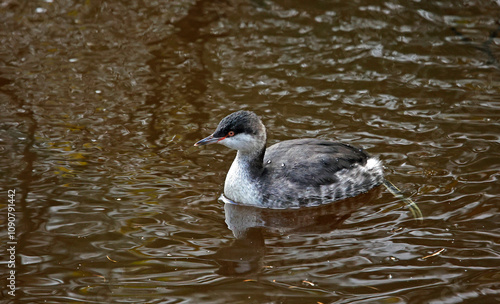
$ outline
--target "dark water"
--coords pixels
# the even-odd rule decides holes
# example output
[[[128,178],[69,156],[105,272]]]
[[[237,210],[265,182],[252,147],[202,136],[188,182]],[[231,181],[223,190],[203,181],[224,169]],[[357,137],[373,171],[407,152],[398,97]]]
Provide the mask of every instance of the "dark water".
[[[1,281],[2,303],[500,303],[500,183],[500,41],[498,37],[499,1],[207,1],[7,1],[0,1],[0,173]],[[361,146],[385,162],[387,177],[418,203],[426,219],[420,225],[386,189],[377,189],[361,197],[321,208],[281,212],[226,205],[217,200],[234,153],[220,146],[196,148],[192,143],[211,133],[222,117],[240,108],[257,111],[267,126],[270,143],[300,137],[330,138]],[[8,189],[16,190],[16,297],[8,295]]]

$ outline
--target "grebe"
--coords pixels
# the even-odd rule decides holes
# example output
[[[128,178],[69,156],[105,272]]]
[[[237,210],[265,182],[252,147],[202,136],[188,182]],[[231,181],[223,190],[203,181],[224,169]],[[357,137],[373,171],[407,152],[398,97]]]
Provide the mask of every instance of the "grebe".
[[[248,111],[238,111],[227,116],[221,120],[213,134],[193,144],[197,146],[218,143],[238,151],[226,177],[224,188],[224,196],[236,203],[254,206],[281,209],[308,206],[316,206],[355,196],[368,191],[384,182],[383,168],[381,162],[363,150],[346,144],[316,139],[299,139],[284,141],[271,146],[266,149],[266,129],[260,119],[255,113]]]

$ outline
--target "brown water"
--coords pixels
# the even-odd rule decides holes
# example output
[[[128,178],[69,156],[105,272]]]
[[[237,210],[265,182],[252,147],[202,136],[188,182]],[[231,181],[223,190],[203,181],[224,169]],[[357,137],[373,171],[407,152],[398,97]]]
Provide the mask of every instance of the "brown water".
[[[500,303],[500,173],[500,39],[495,37],[500,13],[499,1],[286,1],[282,0],[226,1],[0,1],[0,113],[1,165],[0,238],[2,303]],[[193,147],[194,142],[211,133],[221,118],[237,109],[251,109],[261,116],[268,129],[270,143],[300,137],[330,138],[361,146],[385,162],[387,177],[418,203],[426,219],[420,225],[386,189],[377,189],[361,197],[322,208],[282,212],[226,205],[217,200],[234,153],[221,146]],[[8,189],[16,190],[16,297],[7,294]]]

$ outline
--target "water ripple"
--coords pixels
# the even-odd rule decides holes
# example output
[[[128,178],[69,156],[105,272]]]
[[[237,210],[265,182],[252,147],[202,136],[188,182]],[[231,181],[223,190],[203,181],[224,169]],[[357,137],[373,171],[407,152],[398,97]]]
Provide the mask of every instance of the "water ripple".
[[[497,267],[499,259],[498,202],[500,109],[497,41],[499,6],[486,1],[402,2],[320,2],[252,1],[248,3],[174,0],[165,2],[85,3],[28,2],[23,6],[9,0],[2,4],[3,26],[0,32],[2,68],[0,75],[0,166],[2,186],[18,190],[17,301],[63,303],[375,303],[495,303],[499,301]],[[387,177],[418,204],[426,217],[422,225],[416,224],[402,203],[385,191],[372,198],[319,209],[277,214],[260,210],[243,210],[216,201],[234,153],[219,146],[201,150],[191,145],[214,130],[218,121],[233,110],[250,109],[260,114],[266,125],[270,144],[290,138],[313,137],[338,140],[361,146],[384,162]]]

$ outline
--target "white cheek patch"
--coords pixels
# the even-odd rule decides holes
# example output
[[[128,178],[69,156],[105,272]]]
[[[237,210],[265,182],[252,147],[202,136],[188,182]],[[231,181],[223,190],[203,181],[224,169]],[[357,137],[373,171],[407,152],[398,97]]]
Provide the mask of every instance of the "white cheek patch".
[[[217,142],[229,148],[241,151],[247,151],[251,152],[258,151],[262,148],[263,143],[253,136],[248,134],[241,133],[231,137],[227,137]]]

